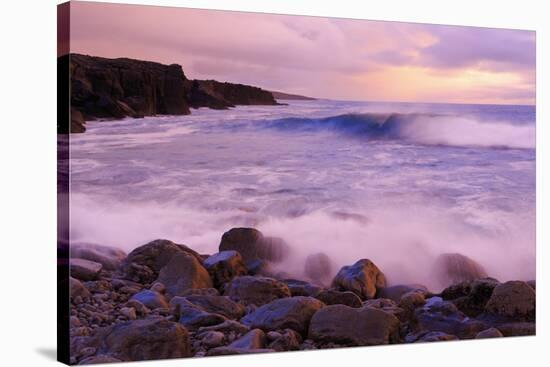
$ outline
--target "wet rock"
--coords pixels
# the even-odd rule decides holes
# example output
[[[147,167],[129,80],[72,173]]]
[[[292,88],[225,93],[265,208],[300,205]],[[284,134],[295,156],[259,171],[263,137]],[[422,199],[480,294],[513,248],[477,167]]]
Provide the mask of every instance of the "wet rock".
[[[90,297],[90,293],[88,290],[79,280],[72,277],[69,277],[70,296],[72,300],[73,298],[79,297],[82,299]]]
[[[475,337],[476,339],[491,338],[503,337],[503,334],[496,328],[492,327],[485,330],[479,332]]]
[[[344,292],[333,290],[325,290],[321,292],[315,297],[327,305],[341,304],[356,308],[362,307],[362,302],[360,298],[354,293],[350,291],[344,291]]]
[[[527,336],[536,335],[536,322],[507,322],[509,323],[498,324],[498,328],[505,337],[514,336]]]
[[[316,253],[307,256],[305,262],[304,271],[306,276],[310,279],[321,284],[325,284],[330,281],[330,277],[332,276],[333,272],[333,266],[331,261],[329,257],[324,253]]]
[[[107,270],[117,270],[123,259],[127,256],[125,252],[116,248],[94,244],[82,243],[71,245],[71,258],[79,258],[99,263]]]
[[[236,251],[223,251],[209,257],[204,261],[204,265],[212,279],[215,287],[219,287],[230,281],[235,277],[247,274],[247,270],[240,254]]]
[[[286,283],[291,293],[291,296],[299,296],[316,297],[323,289],[322,287],[314,285],[304,281],[293,279],[286,279],[282,282]]]
[[[170,305],[172,312],[180,324],[191,330],[196,330],[202,327],[220,324],[227,320],[226,317],[220,314],[209,312],[197,305],[190,302],[184,297],[175,297],[170,301]]]
[[[139,302],[145,306],[150,309],[162,308],[167,309],[169,308],[168,304],[165,298],[162,294],[148,290],[144,290],[132,296],[131,299]]]
[[[231,300],[229,297],[225,296],[195,295],[183,297],[175,297],[169,302],[172,308],[179,303],[180,299],[184,298],[187,301],[199,307],[207,312],[220,314],[230,319],[240,319],[244,314],[245,310],[244,306]]]
[[[198,333],[213,331],[219,331],[225,334],[232,332],[238,334],[242,334],[247,332],[251,329],[249,327],[240,323],[236,321],[230,320],[226,320],[220,324],[204,327],[199,327]]]
[[[425,286],[421,285],[411,284],[413,285],[397,285],[381,288],[377,294],[377,297],[382,298],[390,299],[398,303],[399,303],[403,295],[409,292],[415,291],[420,292],[426,294],[428,291]]]
[[[302,338],[300,334],[295,331],[291,329],[286,329],[281,333],[276,333],[279,335],[273,335],[269,344],[267,347],[276,351],[284,351],[299,350],[302,342]]]
[[[234,278],[225,288],[224,295],[229,296],[233,301],[241,302],[246,305],[253,304],[260,306],[279,298],[290,297],[291,295],[290,291],[287,285],[272,278],[257,276],[243,276]]]
[[[281,329],[291,329],[303,335],[307,334],[309,323],[312,316],[325,305],[315,298],[298,296],[297,297],[285,298],[275,300],[258,308],[254,311],[242,318],[240,322],[252,328],[257,328],[269,331]]]
[[[184,252],[180,252],[175,254],[171,259],[160,271],[157,281],[165,285],[167,295],[170,297],[183,295],[187,289],[208,288],[212,288],[212,281],[206,269],[201,264],[196,257]]]
[[[210,348],[221,346],[224,343],[225,337],[223,333],[218,331],[210,331],[203,334],[202,335],[201,340],[204,345]]]
[[[266,335],[262,330],[258,329],[252,329],[246,334],[240,338],[231,343],[228,347],[232,348],[245,349],[259,349],[264,348],[266,339]]]
[[[487,277],[487,274],[484,268],[478,263],[469,257],[456,253],[446,253],[440,255],[436,260],[434,266],[434,273],[435,279],[438,279],[443,286],[446,286],[465,281],[473,280]]]
[[[155,281],[159,274],[160,270],[170,262],[176,254],[186,253],[196,258],[199,263],[202,263],[202,260],[198,253],[184,245],[178,244],[168,240],[159,239],[150,242],[133,250],[123,262],[122,267],[128,278],[137,282],[144,283],[151,283]]]
[[[310,323],[308,337],[318,342],[325,343],[333,342],[334,343],[348,345],[374,345],[394,343],[399,342],[399,320],[394,316],[381,310],[369,307],[355,308],[343,305],[331,305],[323,308],[316,312],[313,316]]]
[[[121,360],[107,355],[98,355],[96,356],[92,356],[84,359],[79,362],[79,365],[100,364],[114,363],[118,363],[122,362]]]
[[[499,284],[496,279],[488,278],[485,278],[472,281],[466,281],[450,286],[443,290],[442,295],[442,299],[449,299],[463,312],[468,316],[472,317],[476,317],[484,312],[486,305],[492,294],[495,287]]]
[[[533,288],[529,286],[526,282],[520,281],[510,281],[497,285],[494,289],[490,298],[487,303],[485,308],[487,312],[501,316],[513,318],[516,321],[531,321],[535,319],[536,298],[536,294]]]
[[[434,297],[429,299],[427,303],[422,307],[415,310],[414,314],[414,318],[411,322],[413,329],[419,331],[437,331],[457,336],[462,339],[469,339],[474,338],[477,333],[487,328],[487,325],[483,322],[467,318],[451,301],[444,301],[438,297]]]
[[[221,347],[217,347],[219,348],[210,349],[206,355],[209,356],[214,356],[233,355],[248,354],[267,353],[276,352],[272,349],[247,349],[241,348]]]
[[[177,323],[165,320],[161,318],[138,320],[121,323],[108,328],[102,332],[98,339],[102,341],[98,349],[98,355],[104,354],[109,355],[122,361],[132,361],[158,359],[179,358],[191,356],[191,350],[188,332],[185,327]]]
[[[433,331],[435,332],[429,332],[425,334],[416,341],[419,342],[430,342],[443,341],[447,341],[460,340],[457,336],[437,331]]]
[[[362,259],[350,266],[344,266],[337,274],[332,283],[332,286],[338,290],[345,291],[349,291],[353,292],[360,297],[364,299],[370,299],[375,297],[377,290],[384,288],[386,284],[386,280],[384,275],[373,262],[367,259]]]
[[[83,259],[77,258],[70,258],[70,275],[73,277],[83,281],[88,281],[96,279],[102,269],[102,265],[99,263]]]
[[[219,251],[235,250],[240,254],[245,262],[257,259],[275,262],[279,262],[285,259],[289,252],[289,247],[282,239],[274,237],[264,237],[261,232],[253,228],[234,228],[224,233],[221,239],[219,247]]]

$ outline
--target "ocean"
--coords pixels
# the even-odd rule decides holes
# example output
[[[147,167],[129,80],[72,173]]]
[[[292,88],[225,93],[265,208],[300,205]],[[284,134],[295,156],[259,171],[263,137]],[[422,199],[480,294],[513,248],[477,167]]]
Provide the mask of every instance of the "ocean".
[[[482,264],[490,275],[502,281],[513,279],[535,279],[535,106],[385,103],[320,100],[308,101],[287,100],[280,106],[241,106],[228,110],[197,109],[187,116],[160,116],[112,121],[89,121],[86,133],[71,135],[71,241],[118,246],[128,251],[153,239],[167,238],[207,254],[216,252],[222,233],[233,227],[253,225],[267,235],[282,237],[292,248],[292,257],[279,268],[298,278],[303,270],[303,259],[310,253],[325,252],[333,259],[336,270],[361,258],[370,258],[385,272],[390,283],[418,283],[438,287],[429,270],[440,253],[456,252],[469,256]]]

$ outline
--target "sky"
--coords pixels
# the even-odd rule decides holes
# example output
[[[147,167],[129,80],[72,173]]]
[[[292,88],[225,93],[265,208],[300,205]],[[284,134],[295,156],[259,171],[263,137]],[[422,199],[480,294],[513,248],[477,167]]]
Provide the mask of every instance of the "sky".
[[[535,32],[529,31],[331,18],[204,10],[182,8],[83,2],[71,2],[71,52],[107,57],[126,57],[181,65],[186,76],[192,79],[212,79],[254,85],[265,89],[329,99],[366,101],[507,104],[535,104]]]

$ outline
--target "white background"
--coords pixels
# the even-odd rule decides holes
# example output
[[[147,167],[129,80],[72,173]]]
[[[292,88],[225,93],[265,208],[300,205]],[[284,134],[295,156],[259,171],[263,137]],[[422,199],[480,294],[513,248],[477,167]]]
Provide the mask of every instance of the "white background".
[[[0,228],[0,366],[39,366],[55,364],[56,338],[56,204],[56,0],[21,1],[13,0],[0,2],[1,51],[0,108],[1,165],[0,188],[1,223]],[[311,15],[527,29],[537,30],[537,333],[536,337],[510,338],[490,340],[340,349],[328,351],[279,353],[268,355],[146,362],[139,364],[145,366],[270,366],[315,364],[324,366],[363,365],[483,366],[500,366],[549,365],[549,351],[547,273],[542,265],[550,260],[544,247],[549,245],[548,189],[549,152],[548,104],[550,29],[550,12],[544,8],[545,0],[490,1],[486,0],[386,0],[382,1],[248,0],[179,0],[141,1],[120,1],[121,2]]]

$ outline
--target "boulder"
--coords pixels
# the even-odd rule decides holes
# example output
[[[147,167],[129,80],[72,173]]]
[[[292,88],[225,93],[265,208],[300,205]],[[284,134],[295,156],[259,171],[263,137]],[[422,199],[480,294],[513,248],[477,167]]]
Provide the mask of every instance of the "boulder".
[[[219,287],[230,281],[235,277],[247,274],[247,270],[240,254],[236,251],[231,250],[229,251],[223,251],[209,257],[204,261],[204,265],[213,281],[215,287]]]
[[[278,351],[284,351],[299,350],[302,342],[302,338],[300,334],[295,331],[291,329],[286,329],[281,332],[277,334],[269,344],[268,347],[271,349]]]
[[[107,270],[116,270],[127,256],[125,252],[117,248],[86,243],[71,244],[71,258],[79,258],[99,263]]]
[[[324,289],[321,287],[304,281],[293,279],[286,279],[282,281],[288,286],[292,296],[300,296],[315,297]]]
[[[422,285],[411,284],[413,285],[397,285],[381,288],[377,294],[377,297],[382,298],[390,299],[398,303],[400,302],[402,296],[407,293],[413,291],[421,292],[425,294],[428,292],[427,288]]]
[[[500,316],[513,318],[516,321],[531,321],[535,319],[536,301],[536,294],[534,289],[525,282],[521,281],[510,281],[497,285],[494,289],[490,298],[487,302],[485,309],[488,313],[495,314]]]
[[[225,296],[197,295],[191,295],[191,296],[171,298],[170,305],[173,311],[176,305],[180,304],[182,299],[193,304],[194,305],[199,307],[206,312],[219,314],[230,319],[239,319],[244,315],[245,309],[243,305],[232,301],[229,297]]]
[[[233,228],[223,234],[219,246],[219,252],[224,251],[233,250],[239,252],[245,262],[258,259],[275,262],[279,262],[283,260],[287,257],[289,251],[289,247],[282,239],[274,237],[264,237],[262,233],[256,229],[252,228]]]
[[[188,332],[185,327],[177,323],[160,318],[152,318],[119,323],[107,328],[101,332],[98,339],[102,342],[98,348],[98,355],[108,355],[123,361],[133,361],[189,357],[191,356],[191,349]]]
[[[266,336],[263,330],[257,329],[253,329],[240,338],[231,343],[228,347],[232,348],[245,349],[260,349],[265,346]]]
[[[72,277],[69,277],[69,281],[70,297],[72,301],[74,298],[79,297],[83,299],[86,298],[90,297],[90,293],[88,290],[79,280]]]
[[[399,320],[394,316],[381,310],[369,307],[355,308],[343,305],[333,305],[322,308],[313,315],[309,327],[308,338],[323,343],[331,343],[360,346],[396,343],[400,341],[399,334]]]
[[[483,278],[470,281],[465,281],[445,288],[441,294],[443,299],[450,300],[463,312],[468,316],[472,317],[476,317],[484,312],[486,304],[490,298],[495,287],[499,284],[496,279],[488,278]]]
[[[498,324],[498,329],[505,337],[514,336],[527,336],[536,335],[536,322],[508,322],[506,323]]]
[[[341,304],[356,308],[362,307],[362,302],[360,298],[354,293],[350,291],[344,291],[344,292],[333,290],[323,290],[315,297],[327,305]]]
[[[154,309],[159,308],[168,309],[169,306],[164,296],[160,293],[149,290],[144,290],[140,292],[133,295],[130,300],[139,302],[145,306],[150,309]]]
[[[198,253],[184,245],[178,244],[168,240],[159,239],[150,242],[133,250],[123,262],[122,267],[128,278],[140,283],[152,283],[158,277],[160,270],[170,262],[176,254],[182,253],[192,255],[198,262],[202,264],[202,259]]]
[[[418,332],[427,331],[436,331],[458,336],[460,339],[473,339],[478,332],[486,329],[487,325],[483,322],[471,319],[464,315],[451,301],[444,301],[438,297],[433,297],[428,300],[425,305],[415,310],[411,325],[412,329]]]
[[[243,276],[234,278],[231,282],[227,284],[224,291],[224,295],[228,296],[233,300],[247,305],[252,304],[259,306],[266,304],[278,298],[290,297],[291,295],[290,291],[287,285],[272,278],[257,276]]]
[[[171,300],[170,304],[172,311],[178,322],[190,330],[196,330],[202,327],[210,326],[220,324],[227,320],[223,315],[206,311],[201,307],[190,302],[184,297],[175,297]]]
[[[476,334],[475,338],[478,339],[488,338],[492,338],[503,337],[503,335],[497,328],[491,327]]]
[[[446,341],[459,340],[459,339],[456,335],[447,334],[443,332],[436,331],[434,332],[429,332],[418,338],[416,342],[429,342],[442,341]]]
[[[332,263],[329,257],[324,253],[315,253],[307,256],[305,262],[304,271],[306,276],[310,279],[321,284],[324,284],[330,280],[330,278],[333,274],[333,268]]]
[[[446,253],[440,255],[436,260],[434,266],[434,276],[441,285],[446,286],[465,281],[468,281],[487,277],[487,274],[484,268],[478,263],[469,257],[456,253]]]
[[[97,279],[102,269],[102,265],[96,262],[78,258],[70,258],[70,274],[71,276],[80,280],[87,281]]]
[[[370,299],[375,297],[377,291],[385,287],[386,285],[386,280],[384,275],[374,263],[367,259],[362,259],[350,266],[344,266],[337,274],[332,283],[332,286],[338,290],[343,291],[351,291],[363,299]]]
[[[310,297],[296,296],[298,297],[284,298],[275,300],[258,308],[254,311],[241,319],[241,323],[253,328],[257,328],[268,331],[288,328],[294,330],[302,335],[306,335],[311,317],[325,305],[315,298]]]
[[[171,259],[160,271],[157,281],[165,285],[168,297],[179,296],[189,289],[212,288],[212,282],[207,270],[200,263],[195,256],[184,252],[174,254]]]

